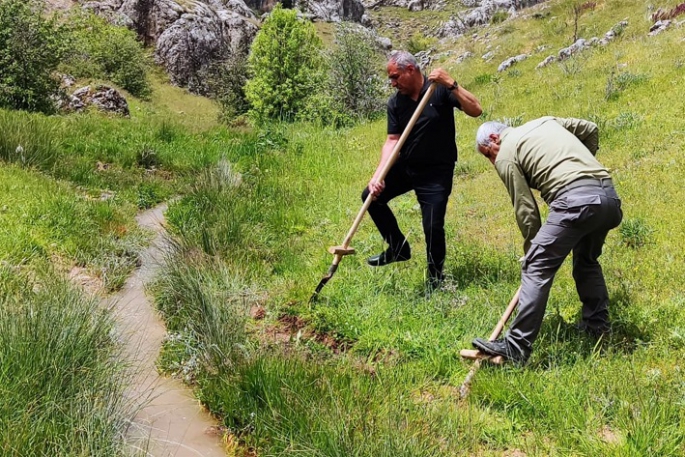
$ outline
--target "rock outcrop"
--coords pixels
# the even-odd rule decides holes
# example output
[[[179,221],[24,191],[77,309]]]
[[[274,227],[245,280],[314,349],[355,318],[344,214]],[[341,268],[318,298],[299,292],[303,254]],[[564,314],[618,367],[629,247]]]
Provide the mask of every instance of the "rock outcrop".
[[[88,9],[114,23],[126,26],[134,30],[149,44],[155,46],[155,60],[167,70],[173,83],[197,93],[206,93],[204,78],[209,68],[217,61],[226,58],[237,51],[245,53],[258,30],[258,21],[255,15],[242,0],[208,0],[204,3],[197,1],[167,0],[103,0],[84,2],[83,8]]]
[[[71,95],[67,95],[58,101],[58,107],[61,111],[70,112],[80,112],[90,106],[94,106],[100,110],[105,112],[129,117],[130,113],[127,101],[116,89],[103,85],[99,85],[94,88],[87,86],[75,90]]]
[[[204,95],[207,91],[205,80],[207,73],[216,62],[225,60],[236,53],[246,53],[259,28],[259,19],[251,8],[255,8],[259,14],[272,9],[275,2],[266,0],[219,0],[99,0],[83,2],[82,7],[95,13],[116,24],[126,26],[136,31],[148,45],[155,46],[155,60],[166,69],[173,83]],[[364,7],[360,0],[293,0],[309,19],[335,22],[346,21],[369,23]]]

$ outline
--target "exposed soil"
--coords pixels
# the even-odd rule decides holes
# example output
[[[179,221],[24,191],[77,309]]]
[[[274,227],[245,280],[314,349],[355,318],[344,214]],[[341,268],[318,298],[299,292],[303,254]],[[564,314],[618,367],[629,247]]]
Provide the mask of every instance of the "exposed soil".
[[[159,268],[168,244],[163,232],[163,214],[167,207],[163,205],[142,214],[137,218],[139,225],[155,232],[156,236],[152,244],[142,255],[141,267],[134,272],[117,295],[108,299],[107,305],[113,308],[117,319],[119,332],[125,344],[125,354],[131,365],[131,380],[127,396],[137,407],[137,413],[132,420],[128,435],[130,445],[135,449],[145,450],[145,456],[162,457],[217,457],[227,455],[221,438],[223,434],[216,421],[202,408],[189,389],[181,381],[160,376],[155,365],[166,330],[151,301],[145,294],[145,285],[154,275]]]

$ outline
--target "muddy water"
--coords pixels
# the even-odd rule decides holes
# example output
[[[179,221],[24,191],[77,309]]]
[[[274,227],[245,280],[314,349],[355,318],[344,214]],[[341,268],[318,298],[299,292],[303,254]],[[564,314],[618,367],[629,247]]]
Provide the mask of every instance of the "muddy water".
[[[156,232],[155,240],[142,256],[142,265],[128,280],[122,290],[109,301],[108,305],[114,308],[122,339],[125,343],[125,352],[132,366],[131,381],[127,396],[137,407],[137,414],[132,420],[128,435],[135,454],[156,457],[218,457],[226,455],[217,429],[217,423],[207,412],[202,409],[190,390],[178,380],[161,377],[154,366],[165,334],[165,327],[145,292],[145,285],[154,275],[159,268],[168,244],[163,234],[164,205],[141,214],[138,218],[138,224]]]

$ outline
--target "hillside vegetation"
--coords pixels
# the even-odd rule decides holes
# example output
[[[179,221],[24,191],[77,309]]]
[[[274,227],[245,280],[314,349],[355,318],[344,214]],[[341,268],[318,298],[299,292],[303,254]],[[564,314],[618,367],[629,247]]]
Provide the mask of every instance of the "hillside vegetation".
[[[605,0],[574,14],[576,2],[555,0],[447,43],[402,31],[401,45],[432,48],[436,61],[479,98],[485,110],[481,120],[456,115],[460,156],[447,220],[448,248],[445,286],[427,296],[420,212],[412,194],[397,199],[392,205],[415,248],[413,260],[375,270],[364,259],[385,248],[372,222],[365,218],[352,243],[358,255],[346,257],[316,303],[307,301],[332,260],[326,247],[340,244],[361,204],[360,194],[376,166],[385,134],[385,121],[292,123],[266,122],[253,128],[240,117],[230,129],[216,122],[220,111],[206,99],[169,86],[163,76],[149,73],[143,99],[130,97],[131,118],[113,118],[93,112],[61,117],[0,110],[0,218],[4,230],[0,234],[0,378],[6,400],[0,407],[0,452],[4,455],[125,455],[122,438],[131,406],[119,401],[125,382],[109,313],[63,280],[76,267],[101,282],[104,291],[119,288],[148,237],[133,222],[136,211],[171,199],[166,221],[176,247],[152,288],[170,334],[159,364],[167,373],[181,376],[195,388],[198,398],[225,424],[228,455],[385,456],[677,456],[685,454],[685,387],[680,360],[685,344],[685,292],[680,282],[685,268],[680,178],[685,168],[685,106],[678,96],[685,92],[684,27],[674,26],[655,36],[648,36],[652,10],[638,0]],[[466,400],[457,391],[472,365],[458,356],[474,337],[488,336],[518,286],[521,240],[507,194],[488,161],[474,151],[474,133],[482,120],[499,119],[516,125],[544,115],[590,118],[600,126],[600,161],[610,168],[624,207],[625,221],[607,237],[602,263],[611,297],[612,335],[598,342],[573,329],[580,307],[568,264],[562,267],[553,288],[542,330],[528,366],[481,367]],[[608,45],[593,47],[539,70],[536,64],[582,37],[601,36],[625,19],[628,23]],[[371,12],[381,25],[407,20],[405,10],[382,8]],[[503,72],[496,71],[501,61],[526,52],[532,55]],[[340,107],[333,104],[320,112],[340,115]],[[474,54],[458,65],[456,59],[468,51]]]
[[[457,390],[471,366],[457,355],[476,336],[488,336],[517,286],[521,241],[506,192],[488,162],[474,152],[474,135],[479,122],[458,115],[460,159],[454,195],[449,210],[447,284],[430,298],[425,296],[424,260],[419,253],[412,261],[379,269],[367,268],[364,258],[384,248],[374,226],[366,219],[352,243],[359,255],[346,258],[316,304],[307,300],[332,259],[325,248],[340,243],[360,205],[359,196],[377,162],[385,131],[383,120],[344,130],[323,130],[303,124],[273,127],[262,134],[257,155],[246,156],[240,149],[228,153],[232,173],[242,173],[241,184],[229,184],[218,170],[168,210],[170,229],[182,240],[174,264],[158,284],[159,304],[177,338],[167,348],[169,370],[188,372],[190,360],[199,395],[229,426],[236,455],[408,455],[680,455],[683,451],[683,386],[679,359],[683,346],[682,231],[678,208],[683,195],[678,180],[683,167],[683,105],[676,100],[685,83],[681,53],[684,29],[675,27],[650,38],[649,11],[642,2],[604,1],[581,12],[576,37],[602,36],[625,19],[629,23],[609,45],[591,48],[539,70],[534,67],[546,57],[574,42],[574,17],[569,2],[553,2],[449,44],[451,56],[433,64],[444,66],[483,102],[486,119],[504,119],[516,125],[543,115],[584,117],[599,123],[601,133],[600,159],[612,172],[625,209],[625,222],[609,235],[602,260],[611,295],[612,336],[597,343],[573,329],[580,308],[568,265],[558,275],[536,350],[526,368],[486,367],[479,372],[468,400],[460,401]],[[418,208],[410,194],[393,204],[415,247],[423,244]],[[498,63],[523,52],[533,55],[504,72],[497,72]],[[457,66],[454,59],[468,50],[475,55]],[[489,63],[479,57],[490,51],[495,55]],[[247,335],[234,331],[247,325]]]

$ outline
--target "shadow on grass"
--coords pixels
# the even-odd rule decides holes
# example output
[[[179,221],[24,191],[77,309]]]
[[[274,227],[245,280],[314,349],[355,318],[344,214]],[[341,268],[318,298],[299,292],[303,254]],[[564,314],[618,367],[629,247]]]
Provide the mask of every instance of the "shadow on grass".
[[[633,301],[627,291],[623,288],[610,297],[609,309],[612,322],[610,332],[599,337],[591,335],[577,328],[576,322],[566,322],[560,314],[556,313],[545,318],[542,325],[539,337],[535,344],[534,355],[529,365],[535,367],[548,367],[558,365],[570,364],[611,352],[617,352],[628,354],[633,352],[640,346],[651,341],[653,337],[650,331],[634,321],[634,316],[628,311]]]

